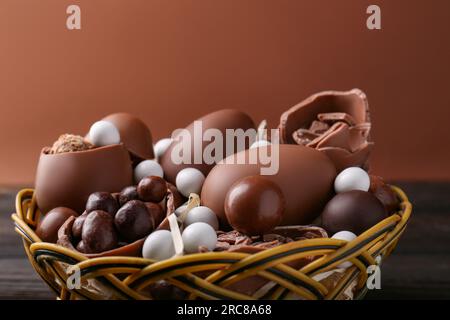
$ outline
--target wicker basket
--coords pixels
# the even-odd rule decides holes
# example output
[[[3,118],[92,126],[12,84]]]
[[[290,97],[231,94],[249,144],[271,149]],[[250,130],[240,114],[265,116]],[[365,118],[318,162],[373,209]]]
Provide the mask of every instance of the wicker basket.
[[[193,254],[156,262],[144,258],[124,257],[105,257],[89,259],[78,253],[54,244],[41,242],[34,231],[39,213],[31,188],[19,192],[16,199],[16,213],[12,215],[16,231],[22,236],[24,248],[30,262],[36,271],[57,295],[61,299],[151,299],[152,295],[147,289],[162,279],[186,294],[185,299],[326,299],[362,298],[367,290],[368,266],[380,264],[379,255],[383,260],[392,252],[405,229],[411,213],[412,207],[403,191],[396,187],[392,187],[401,201],[401,211],[385,219],[350,242],[326,238],[311,239],[292,242],[254,254],[230,252],[217,252]],[[258,277],[266,281],[265,290],[259,290],[250,296],[234,290],[232,284],[251,278]],[[81,284],[79,288],[68,289],[67,280],[74,269],[74,265],[80,268]],[[309,257],[314,257],[311,262],[296,270],[289,262]],[[346,269],[337,269],[335,267],[346,261],[352,262],[352,266]],[[322,275],[334,273],[331,282],[323,281]]]

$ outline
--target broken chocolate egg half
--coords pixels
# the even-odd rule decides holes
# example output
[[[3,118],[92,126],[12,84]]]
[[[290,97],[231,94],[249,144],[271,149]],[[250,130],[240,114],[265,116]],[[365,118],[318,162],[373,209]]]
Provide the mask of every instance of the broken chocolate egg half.
[[[41,212],[45,213],[54,208],[59,207],[65,207],[70,208],[78,212],[84,212],[85,204],[90,194],[99,190],[110,192],[116,192],[132,184],[132,168],[129,154],[125,147],[120,144],[101,147],[79,151],[50,154],[48,146],[42,150],[38,164],[35,182],[35,193],[38,206]]]
[[[368,161],[374,143],[368,140],[371,126],[368,104],[366,95],[359,88],[348,91],[327,91],[318,93],[311,96],[288,110],[281,115],[279,129],[281,143],[302,145],[316,149],[326,154],[334,163],[338,172],[348,167],[357,166],[368,170]]]
[[[134,164],[135,165],[143,160],[149,159],[153,159],[154,157],[152,138],[151,132],[147,125],[140,119],[128,113],[115,113],[105,117],[101,120],[112,122],[120,133],[121,141],[130,153]]]

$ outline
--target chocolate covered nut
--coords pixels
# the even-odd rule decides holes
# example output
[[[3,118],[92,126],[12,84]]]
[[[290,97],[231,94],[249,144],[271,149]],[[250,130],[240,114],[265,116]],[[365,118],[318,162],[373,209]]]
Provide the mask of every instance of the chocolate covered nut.
[[[114,197],[110,193],[106,192],[95,192],[90,195],[87,201],[86,206],[86,212],[89,213],[93,211],[98,210],[104,211],[109,213],[113,216],[115,215],[118,209],[118,204]]]
[[[142,179],[137,186],[137,190],[140,200],[147,202],[153,202],[158,203],[163,200],[167,192],[167,184],[165,180],[160,177],[156,176],[150,176]]]
[[[165,217],[165,213],[160,204],[150,202],[146,202],[145,204],[150,214],[153,218],[155,224],[155,228],[163,221]]]
[[[350,231],[358,235],[365,231],[387,217],[387,214],[383,205],[374,195],[368,192],[357,190],[340,193],[330,200],[323,210],[322,217],[322,224],[324,229],[331,235],[343,230]]]
[[[78,250],[80,252],[85,253],[89,253],[89,249],[86,246],[85,242],[82,239],[76,246],[76,250]]]
[[[35,232],[42,241],[47,242],[56,243],[58,238],[58,230],[69,217],[74,216],[78,216],[78,213],[71,209],[63,207],[57,207],[48,212],[39,223]]]
[[[325,132],[329,129],[329,125],[325,123],[320,121],[314,120],[311,124],[308,130],[316,134],[320,134]]]
[[[356,123],[353,117],[347,113],[341,112],[333,112],[331,113],[319,113],[318,116],[319,121],[327,123],[344,122],[350,126],[352,126],[356,124]]]
[[[120,193],[118,197],[120,207],[121,206],[122,206],[129,201],[133,200],[137,200],[140,198],[139,197],[136,186],[127,186],[129,187],[125,187]]]
[[[153,217],[149,212],[146,205],[142,201],[136,200],[131,200],[119,209],[114,219],[114,223],[122,239],[126,241],[131,242],[142,238],[148,235],[155,227],[155,223]]]
[[[285,200],[282,192],[280,188],[276,183],[261,176],[249,176],[239,180],[231,187],[226,196],[225,201],[225,212],[227,219],[232,227],[236,230],[248,235],[260,235],[268,232],[275,228],[282,220],[285,207]]]
[[[85,220],[89,213],[85,212],[82,215],[76,218],[72,226],[72,233],[73,237],[77,239],[81,239],[83,225]]]
[[[118,237],[115,229],[114,228],[114,221],[110,213],[96,209],[88,214],[83,224],[82,233],[82,244],[78,246],[82,249],[84,253],[97,253],[114,249],[118,243]]]

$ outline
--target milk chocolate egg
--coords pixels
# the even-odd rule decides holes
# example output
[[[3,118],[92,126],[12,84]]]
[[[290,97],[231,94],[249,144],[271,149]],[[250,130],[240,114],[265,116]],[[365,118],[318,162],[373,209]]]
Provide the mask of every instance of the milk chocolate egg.
[[[121,141],[133,156],[140,160],[147,159],[153,159],[154,155],[151,132],[146,124],[138,118],[128,113],[114,113],[103,118],[103,120],[113,123],[119,131],[120,135]]]
[[[215,163],[207,164],[203,158],[203,151],[212,141],[202,141],[202,131],[199,136],[194,134],[195,122],[192,122],[186,129],[190,134],[190,163],[186,163],[176,164],[172,158],[172,152],[177,152],[173,150],[179,149],[183,141],[179,140],[175,136],[175,140],[161,157],[160,162],[164,170],[166,180],[174,184],[178,172],[185,168],[190,167],[199,169],[206,177],[215,164]],[[220,131],[225,138],[226,129],[243,129],[244,131],[255,127],[253,120],[246,114],[238,110],[224,109],[209,114],[197,120],[201,123],[203,133],[208,129],[216,129]],[[201,146],[199,148],[202,152],[199,162],[195,161],[195,145]],[[226,142],[224,138],[223,145],[224,157],[233,153],[226,154]],[[237,143],[235,138],[234,143],[234,149],[237,150]],[[245,149],[249,147],[248,141],[246,141]]]
[[[36,233],[42,241],[47,242],[56,243],[58,236],[58,230],[69,217],[73,216],[77,217],[78,213],[71,209],[63,207],[57,207],[48,212],[39,223],[36,230]]]
[[[336,170],[332,162],[322,153],[313,149],[297,145],[279,145],[279,157],[273,156],[272,163],[275,169],[275,164],[278,159],[278,171],[273,175],[265,175],[264,177],[274,182],[280,187],[285,199],[285,208],[281,225],[290,225],[307,224],[316,218],[332,195],[334,180],[336,176]],[[223,226],[228,225],[224,210],[224,203],[226,195],[232,185],[241,178],[261,174],[261,168],[266,166],[260,163],[248,164],[250,156],[256,157],[258,150],[270,146],[242,151],[243,155],[247,160],[246,164],[229,163],[231,159],[225,159],[215,166],[206,179],[201,194],[202,204],[212,209],[218,216]]]
[[[56,154],[48,154],[48,148],[44,148],[41,153],[38,165],[35,186],[35,191],[37,203],[41,211],[45,213],[53,208],[62,206],[70,208],[78,212],[83,212],[88,196],[92,193],[100,190],[107,192],[116,192],[132,184],[132,169],[130,157],[128,152],[122,144],[118,144],[81,151]]]
[[[228,221],[234,229],[247,235],[262,235],[272,230],[282,221],[285,205],[285,201],[282,192],[276,183],[261,176],[249,176],[239,180],[231,187],[226,196],[225,203],[225,213]]]

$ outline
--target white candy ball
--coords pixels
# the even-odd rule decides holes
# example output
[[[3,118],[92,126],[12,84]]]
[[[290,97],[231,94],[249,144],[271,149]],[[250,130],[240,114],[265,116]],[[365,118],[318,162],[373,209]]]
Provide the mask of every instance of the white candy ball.
[[[143,246],[142,253],[143,257],[148,259],[159,260],[157,261],[164,260],[170,258],[175,254],[175,250],[172,237],[171,232],[166,230],[159,230],[150,234],[146,239]]]
[[[174,212],[177,217],[178,217],[186,210],[187,206],[188,205],[183,205],[179,206],[178,208],[176,208]]]
[[[138,184],[144,177],[151,176],[157,176],[162,178],[164,174],[162,168],[159,163],[153,160],[144,160],[137,165],[134,170],[134,176],[136,184]]]
[[[353,233],[349,231],[340,231],[333,235],[331,238],[341,240],[350,241],[354,240],[357,236]]]
[[[215,231],[209,224],[202,222],[198,222],[192,224],[185,228],[182,234],[184,249],[186,253],[197,253],[200,246],[205,247],[210,251],[214,249],[216,245],[217,241],[217,236]]]
[[[334,183],[335,192],[338,193],[355,190],[368,191],[370,186],[370,178],[366,171],[358,167],[351,167],[344,170],[340,173],[337,176]]]
[[[219,226],[218,218],[217,217],[215,213],[209,208],[205,206],[200,206],[192,208],[187,214],[184,223],[185,227],[198,222],[203,222],[209,224],[214,230],[218,230]]]
[[[351,241],[355,239],[357,236],[353,233],[349,231],[340,231],[333,235],[331,238],[341,240],[347,241]],[[352,263],[348,261],[346,261],[337,266],[337,268],[344,269],[346,269],[352,266]]]
[[[266,140],[257,140],[259,141],[255,141],[250,147],[250,149],[260,147],[271,145],[271,142],[270,142]]]
[[[101,120],[94,123],[91,127],[88,134],[89,139],[92,144],[96,146],[104,146],[116,144],[120,143],[121,139],[120,138],[120,134],[118,130],[115,125],[108,121]]]
[[[166,138],[159,140],[154,146],[154,148],[155,158],[158,159],[163,155],[173,141],[171,138]]]
[[[176,177],[176,186],[179,192],[185,196],[185,197],[189,197],[190,193],[200,194],[201,189],[203,185],[205,178],[202,172],[197,169],[193,168],[185,168],[178,173]]]

